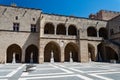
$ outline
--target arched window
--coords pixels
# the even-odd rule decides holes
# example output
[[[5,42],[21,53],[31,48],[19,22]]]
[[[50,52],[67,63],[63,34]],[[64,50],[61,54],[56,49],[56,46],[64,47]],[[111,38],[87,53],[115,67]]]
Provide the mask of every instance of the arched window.
[[[107,31],[106,28],[100,28],[99,31],[99,37],[103,37],[105,39],[109,38],[108,37]]]
[[[93,37],[97,37],[97,30],[93,27],[89,27],[87,30],[87,35]]]
[[[60,35],[66,35],[66,28],[64,24],[58,24],[57,27],[57,34]]]
[[[70,25],[68,29],[68,35],[77,35],[77,30],[75,26],[74,25]]]
[[[54,34],[54,25],[51,23],[46,23],[44,29],[44,34]]]

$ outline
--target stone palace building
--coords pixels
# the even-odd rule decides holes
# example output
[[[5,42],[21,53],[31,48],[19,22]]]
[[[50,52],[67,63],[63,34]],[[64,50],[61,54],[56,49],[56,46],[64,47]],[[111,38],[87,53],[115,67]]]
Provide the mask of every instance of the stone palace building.
[[[23,7],[11,6],[0,5],[0,63],[12,63],[14,57],[16,63],[31,63],[31,58],[33,63],[40,63],[49,62],[51,61],[51,57],[53,57],[55,63],[56,62],[70,62],[70,58],[71,59],[75,62],[86,62],[95,61],[106,62],[110,62],[111,60],[120,61],[120,15],[119,17],[120,12],[101,10],[97,13],[96,14],[92,14],[87,18],[71,16],[68,16],[60,15],[43,13],[40,9],[24,8]]]

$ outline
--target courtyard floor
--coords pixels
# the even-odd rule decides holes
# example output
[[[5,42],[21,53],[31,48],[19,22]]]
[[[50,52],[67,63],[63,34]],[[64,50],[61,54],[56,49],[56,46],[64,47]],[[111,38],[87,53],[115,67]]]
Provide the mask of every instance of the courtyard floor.
[[[33,64],[37,66],[36,70],[27,72],[25,72],[26,64],[0,64],[0,80],[120,80],[120,64],[104,63],[100,63],[92,62],[90,63],[51,63],[37,64]]]

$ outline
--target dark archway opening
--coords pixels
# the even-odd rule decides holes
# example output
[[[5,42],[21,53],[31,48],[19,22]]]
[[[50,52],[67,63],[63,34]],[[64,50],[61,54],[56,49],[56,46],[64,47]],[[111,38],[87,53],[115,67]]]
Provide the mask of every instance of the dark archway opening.
[[[98,52],[97,53],[97,61],[100,62],[105,62],[105,51],[104,46],[106,46],[102,43],[100,43],[97,47]]]
[[[13,54],[15,54],[15,59],[16,63],[21,63],[22,50],[19,45],[15,44],[10,45],[7,49],[7,63],[12,63],[13,58]]]
[[[64,24],[59,24],[57,27],[57,34],[60,35],[66,35],[66,28]]]
[[[106,51],[106,58],[109,63],[111,59],[112,60],[116,60],[117,61],[118,60],[118,56],[116,52],[114,51],[115,50],[110,47],[107,46],[105,47]]]
[[[31,45],[27,47],[25,57],[25,62],[28,63],[38,63],[39,56],[38,51],[38,49],[35,45]],[[30,61],[32,57],[32,62],[30,62]]]
[[[74,25],[70,25],[68,29],[68,35],[77,35],[77,30],[75,26]]]
[[[79,62],[80,61],[79,58],[79,51],[77,50],[79,50],[77,45],[73,43],[68,43],[65,48],[65,55],[64,53],[65,57],[64,58],[65,62],[70,62],[70,53],[72,53],[72,56],[73,62]]]
[[[103,37],[104,39],[108,39],[108,33],[106,29],[107,28],[100,28],[99,31],[99,37]]]
[[[51,56],[51,52],[53,52],[54,61],[56,62],[60,62],[61,58],[60,60],[61,57],[60,52],[61,54],[60,50],[60,46],[55,42],[50,42],[45,46],[44,51],[44,62],[50,62]]]
[[[87,35],[91,37],[97,37],[97,30],[93,27],[89,27],[87,30]]]
[[[47,23],[44,28],[44,34],[54,34],[55,30],[54,32],[54,25],[51,23]]]

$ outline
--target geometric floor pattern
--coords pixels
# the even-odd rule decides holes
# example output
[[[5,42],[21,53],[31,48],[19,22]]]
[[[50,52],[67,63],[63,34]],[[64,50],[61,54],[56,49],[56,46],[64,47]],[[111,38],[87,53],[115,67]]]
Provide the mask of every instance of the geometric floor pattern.
[[[120,64],[104,63],[90,62],[92,63],[49,63],[39,64],[35,64],[37,68],[36,69],[35,71],[26,72],[24,71],[26,67],[26,64],[0,64],[0,80],[120,80]]]

